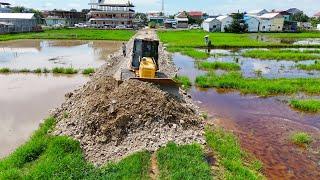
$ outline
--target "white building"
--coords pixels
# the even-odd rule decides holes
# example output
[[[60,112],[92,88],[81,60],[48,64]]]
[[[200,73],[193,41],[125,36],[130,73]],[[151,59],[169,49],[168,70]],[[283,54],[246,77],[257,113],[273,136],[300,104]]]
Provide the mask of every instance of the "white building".
[[[233,19],[232,17],[228,16],[218,16],[216,19],[220,21],[221,25],[221,32],[225,32],[225,28],[229,27],[232,23]]]
[[[264,14],[269,13],[266,9],[260,9],[258,10],[254,10],[247,12],[247,14],[256,16],[260,16]]]
[[[0,34],[6,33],[21,32],[29,32],[38,30],[37,20],[34,15],[34,13],[0,13]]]
[[[317,30],[319,30],[320,32],[320,24],[317,24]]]
[[[258,17],[253,15],[248,15],[248,14],[244,16],[245,25],[246,23],[248,27],[248,32],[259,32],[260,30],[260,25],[261,21],[259,17],[258,19]]]
[[[9,8],[10,4],[11,3],[1,2],[0,0],[0,13],[11,13],[11,9]]]
[[[184,12],[180,12],[179,14],[175,16],[175,20],[177,21],[177,28],[188,28],[188,18],[186,13]]]
[[[261,19],[260,27],[260,31],[263,32],[281,32],[283,30],[284,22],[284,17],[279,13],[267,13],[257,17],[260,19]]]
[[[205,20],[204,21],[202,25],[204,31],[211,32],[221,31],[221,22],[215,18],[209,18]]]
[[[135,12],[133,8],[134,8],[134,6],[130,1],[126,0],[91,0],[89,4],[91,7],[91,9],[87,16],[91,25],[97,27],[111,27],[113,28],[120,25],[122,26],[129,27],[133,27],[133,21]]]

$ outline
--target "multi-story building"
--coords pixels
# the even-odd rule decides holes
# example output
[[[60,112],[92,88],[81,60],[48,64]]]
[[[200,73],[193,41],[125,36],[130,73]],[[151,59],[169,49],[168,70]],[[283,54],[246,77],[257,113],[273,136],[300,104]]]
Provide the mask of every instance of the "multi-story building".
[[[11,9],[9,8],[10,4],[11,3],[1,2],[0,0],[0,13],[11,13]]]
[[[130,28],[133,27],[133,21],[135,12],[133,8],[134,8],[134,6],[130,1],[126,0],[90,0],[92,1],[88,4],[91,6],[91,9],[87,16],[91,25],[97,27],[107,27],[114,28],[118,26],[126,27]]]
[[[51,26],[59,25],[64,26],[73,26],[76,24],[80,23],[84,23],[86,20],[86,14],[82,12],[71,11],[57,10],[53,10],[51,11],[43,11],[43,15],[46,23],[46,25]]]

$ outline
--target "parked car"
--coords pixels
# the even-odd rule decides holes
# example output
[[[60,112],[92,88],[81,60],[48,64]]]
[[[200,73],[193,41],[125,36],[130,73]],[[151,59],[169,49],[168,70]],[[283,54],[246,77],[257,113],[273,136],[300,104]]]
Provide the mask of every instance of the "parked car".
[[[80,28],[84,28],[88,27],[88,25],[83,23],[77,23],[79,24],[75,24],[74,26]]]
[[[114,28],[117,29],[125,29],[128,28],[124,25],[118,25]]]
[[[191,29],[201,29],[201,27],[199,25],[195,24],[193,25],[192,25],[188,28]]]

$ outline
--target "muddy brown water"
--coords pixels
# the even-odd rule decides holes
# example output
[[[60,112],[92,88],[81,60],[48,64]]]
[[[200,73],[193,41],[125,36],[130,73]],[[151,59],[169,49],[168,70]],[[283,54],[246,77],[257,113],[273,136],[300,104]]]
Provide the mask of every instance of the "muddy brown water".
[[[59,106],[64,100],[64,95],[69,92],[83,85],[89,78],[80,75],[66,76],[43,75],[27,74],[13,74],[9,75],[0,75],[0,124],[1,122],[0,131],[0,159],[6,156],[19,146],[28,140],[31,135],[38,127],[40,122],[49,115],[49,110]]]
[[[205,111],[206,111],[213,117],[212,120],[223,127],[234,132],[239,137],[242,147],[254,155],[264,163],[264,173],[271,179],[320,179],[320,157],[319,153],[320,147],[320,114],[304,114],[294,110],[289,107],[275,98],[261,98],[251,95],[244,96],[236,92],[227,92],[223,90],[209,89],[204,89],[192,88],[190,92],[194,101]],[[175,63],[180,69],[180,74],[189,76],[193,80],[198,75],[206,72],[199,70],[194,67],[194,59],[177,54],[174,54],[173,58]],[[305,131],[310,133],[314,137],[314,141],[309,149],[302,149],[290,143],[289,138],[291,134],[299,131]]]
[[[39,68],[46,68],[51,69],[55,67],[73,67],[79,69],[83,69],[89,67],[98,67],[105,63],[104,59],[105,59],[111,54],[120,48],[122,42],[116,41],[94,41],[72,40],[17,40],[15,41],[0,42],[0,68],[4,67],[12,69],[25,69],[33,70]]]

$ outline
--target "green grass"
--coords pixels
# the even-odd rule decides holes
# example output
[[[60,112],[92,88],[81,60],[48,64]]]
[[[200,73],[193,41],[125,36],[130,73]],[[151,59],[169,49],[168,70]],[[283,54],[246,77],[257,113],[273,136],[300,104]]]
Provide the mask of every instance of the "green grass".
[[[93,68],[87,68],[83,70],[82,73],[82,74],[86,75],[89,75],[95,73],[95,69]]]
[[[312,94],[320,94],[320,79],[316,78],[317,79],[311,79],[313,78],[307,79],[302,78],[290,79],[281,78],[279,79],[274,79],[256,78],[258,79],[250,78],[244,78],[240,73],[236,72],[232,72],[230,73],[221,75],[217,75],[213,73],[211,73],[201,76],[196,77],[196,85],[200,87],[207,88],[212,88],[212,87],[216,88],[235,89],[239,90],[243,93],[248,94],[256,94],[262,96],[269,96],[283,94],[281,95],[288,94],[292,94],[296,93],[301,92]]]
[[[88,40],[113,40],[128,41],[135,33],[135,31],[129,30],[108,30],[86,29],[59,29],[57,30],[47,30],[43,32],[27,33],[11,34],[1,35],[0,37],[0,41],[14,40],[19,39],[67,39]]]
[[[12,71],[8,68],[0,68],[0,73],[10,73]]]
[[[77,74],[78,72],[79,71],[71,67],[69,68],[60,67],[56,67],[52,69],[52,73],[57,74]]]
[[[314,99],[307,99],[305,100],[291,100],[290,103],[291,107],[293,107],[293,108],[307,112],[312,112],[317,113],[315,112],[320,112],[320,100]]]
[[[297,144],[295,145],[305,146],[309,145],[312,141],[312,137],[307,133],[303,132],[296,132],[298,133],[293,133],[295,134],[291,135],[291,139],[290,137],[292,143]]]
[[[189,77],[185,76],[178,76],[174,78],[175,81],[180,84],[182,88],[186,90],[190,88],[192,85],[191,81],[190,81]]]
[[[32,71],[28,69],[26,69],[25,68],[18,71],[21,73],[30,73]]]
[[[52,136],[47,133],[51,131],[55,124],[55,118],[48,118],[32,136],[29,141],[20,147],[10,155],[0,161],[0,179],[98,179],[148,179],[149,175],[148,174],[150,163],[150,153],[146,152],[140,152],[128,157],[116,164],[113,163],[101,168],[96,168],[91,164],[87,163],[84,158],[79,142],[70,139],[66,137],[61,137]]]
[[[38,68],[33,71],[33,72],[38,74],[42,73],[42,69],[40,68]]]
[[[178,52],[184,55],[197,59],[206,59],[210,57],[210,54],[207,53],[203,51],[198,50],[194,48],[182,47],[172,47],[170,46],[166,49],[170,52]]]
[[[222,165],[224,167],[225,171],[224,175],[226,179],[231,179],[229,180],[237,179],[241,179],[245,180],[250,179],[250,180],[259,179],[264,179],[263,175],[261,175],[260,171],[262,168],[262,163],[254,158],[250,157],[248,154],[241,150],[241,148],[235,136],[220,129],[210,130],[208,127],[205,134],[207,143],[209,147],[213,149],[218,155]]]
[[[262,47],[277,46],[281,46],[281,44],[261,42],[254,39],[250,38],[248,34],[244,34],[222,33],[211,33],[205,32],[201,30],[188,30],[186,31],[158,31],[158,35],[161,41],[168,45],[169,47],[180,48],[186,47],[191,48],[206,47],[204,39],[205,36],[208,35],[213,44],[215,48],[242,47]]]
[[[214,70],[219,69],[229,71],[237,71],[241,69],[240,65],[235,63],[221,62],[213,62],[203,61],[198,63],[198,67],[201,69],[208,70]]]
[[[315,63],[313,64],[308,65],[304,64],[298,64],[297,67],[299,69],[309,71],[316,70],[320,70],[320,61],[315,61]]]
[[[160,149],[157,153],[157,157],[160,174],[160,179],[170,179],[174,180],[187,179],[212,179],[211,170],[209,165],[204,159],[204,155],[200,146],[195,144],[193,145],[189,145],[179,146],[170,142],[166,147]]]
[[[303,38],[320,38],[320,33],[318,32],[304,32],[300,33],[268,33],[264,35],[274,38],[292,38],[296,39]]]
[[[302,51],[294,50],[286,50],[276,49],[272,49],[270,50],[249,50],[242,53],[242,56],[247,57],[260,59],[275,60],[290,60],[294,61],[309,60],[316,60],[320,59],[320,51],[316,50],[306,50]]]

